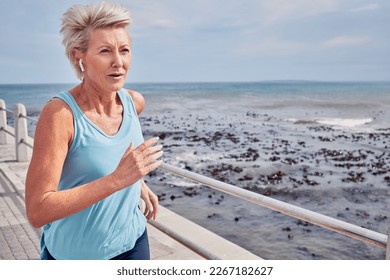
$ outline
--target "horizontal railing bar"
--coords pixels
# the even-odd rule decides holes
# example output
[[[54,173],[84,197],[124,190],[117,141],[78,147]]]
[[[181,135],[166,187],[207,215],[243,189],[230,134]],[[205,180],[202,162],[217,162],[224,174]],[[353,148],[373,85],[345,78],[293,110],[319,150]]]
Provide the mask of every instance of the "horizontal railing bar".
[[[0,131],[3,131],[10,135],[16,137],[14,136],[16,135],[11,132],[5,129],[3,128],[5,127],[0,127]]]
[[[0,107],[0,112],[2,110],[12,114],[13,112],[13,111]]]
[[[24,115],[19,115],[20,118],[25,118],[32,121],[37,122],[38,122],[38,119],[34,118]],[[13,111],[0,107],[0,111],[2,110],[7,112],[13,114]]]
[[[169,228],[158,222],[157,221],[149,220],[149,224],[156,228],[165,234],[169,236],[180,243],[199,255],[208,260],[220,260],[220,258],[189,240],[180,235]]]
[[[38,119],[33,118],[25,115],[19,115],[20,118],[25,118],[32,121],[37,122],[38,122]]]
[[[237,187],[205,176],[164,163],[162,163],[159,168],[160,169],[200,183],[223,192],[246,200],[256,204],[282,213],[295,218],[300,219],[341,234],[381,248],[386,249],[387,243],[387,236],[383,234],[370,230],[321,214],[302,208],[271,198],[243,189]]]
[[[33,149],[33,146],[27,142],[23,139],[21,139],[20,142],[20,144],[24,144],[32,149]]]

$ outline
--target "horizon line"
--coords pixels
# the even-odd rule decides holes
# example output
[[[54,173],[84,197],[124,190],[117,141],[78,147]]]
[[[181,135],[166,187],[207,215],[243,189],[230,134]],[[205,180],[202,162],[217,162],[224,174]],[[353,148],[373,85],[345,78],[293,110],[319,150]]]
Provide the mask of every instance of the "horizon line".
[[[390,82],[390,80],[322,80],[290,79],[273,79],[271,80],[259,80],[225,81],[146,81],[148,82],[142,81],[133,81],[125,82],[125,84],[182,84],[201,83],[205,83],[203,84],[210,83],[265,83],[278,82],[283,83],[290,82],[323,83],[359,83],[359,82],[363,83],[378,82],[378,83],[383,82]],[[20,83],[0,83],[0,85],[57,85],[61,84],[66,85],[72,85],[79,84],[79,82],[22,82]]]

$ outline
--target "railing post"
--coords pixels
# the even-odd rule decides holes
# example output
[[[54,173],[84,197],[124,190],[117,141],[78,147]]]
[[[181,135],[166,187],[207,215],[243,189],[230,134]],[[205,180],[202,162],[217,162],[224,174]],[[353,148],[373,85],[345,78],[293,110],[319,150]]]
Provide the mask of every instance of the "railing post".
[[[6,105],[4,100],[2,99],[0,99],[0,108],[4,109],[2,110],[0,110],[0,145],[8,144],[10,139],[6,131],[7,131],[8,128],[7,123],[7,118]]]
[[[15,136],[16,156],[16,160],[20,162],[21,161],[28,161],[29,159],[28,146],[24,144],[23,143],[23,142],[27,142],[28,136],[27,123],[27,119],[21,116],[26,116],[26,110],[24,105],[20,103],[14,105],[14,116]]]
[[[390,228],[389,226],[388,233],[387,243],[386,254],[386,260],[390,260]]]

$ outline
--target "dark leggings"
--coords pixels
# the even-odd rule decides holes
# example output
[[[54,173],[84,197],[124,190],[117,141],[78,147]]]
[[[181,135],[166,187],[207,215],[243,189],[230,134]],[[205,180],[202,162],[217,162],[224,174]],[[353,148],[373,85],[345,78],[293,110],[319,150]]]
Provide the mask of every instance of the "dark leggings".
[[[117,256],[111,259],[112,260],[150,260],[149,242],[148,239],[147,230],[145,229],[144,233],[138,238],[133,248],[134,249],[132,249]],[[55,259],[45,247],[43,254],[42,260],[55,260]]]

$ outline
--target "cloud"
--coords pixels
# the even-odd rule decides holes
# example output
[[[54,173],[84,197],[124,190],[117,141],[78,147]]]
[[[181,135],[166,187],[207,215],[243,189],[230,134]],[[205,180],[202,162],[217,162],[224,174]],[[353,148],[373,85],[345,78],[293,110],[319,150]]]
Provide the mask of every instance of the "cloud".
[[[173,29],[178,27],[177,23],[169,19],[157,19],[153,21],[152,21],[149,23],[150,27],[154,28],[163,29]]]
[[[247,18],[252,18],[258,15],[251,9],[257,5],[255,0],[247,0],[244,6],[240,3],[235,1],[217,1],[201,0],[186,2],[177,0],[153,1],[153,5],[145,5],[144,0],[134,0],[124,5],[129,8],[134,17],[134,29],[145,30],[152,28],[169,29],[190,31],[200,29],[214,28],[222,25],[224,26],[239,27],[247,24]]]
[[[133,5],[127,4],[126,5],[132,15],[133,19],[132,29],[137,31],[141,31],[153,29],[174,29],[180,26],[178,17],[176,13],[168,6],[164,5],[160,2],[154,2],[153,5],[146,5],[141,3],[137,3],[140,1],[134,1]]]
[[[323,53],[325,50],[364,45],[372,42],[373,38],[366,36],[351,36],[339,35],[323,41],[299,41],[285,40],[281,38],[274,37],[270,37],[257,41],[246,42],[239,45],[236,52],[242,55],[261,57],[274,57],[287,56],[285,57],[307,53]]]
[[[366,36],[337,36],[322,42],[322,46],[327,48],[344,47],[348,47],[352,46],[363,45],[371,42],[372,40],[370,37]]]
[[[296,0],[292,1],[288,0],[268,0],[260,2],[260,9],[264,22],[270,24],[287,21],[289,20],[302,18],[319,15],[325,13],[333,12],[339,9],[340,7],[339,1],[335,0],[319,0],[315,1],[309,0]]]
[[[380,7],[379,4],[375,3],[371,3],[373,4],[370,4],[356,8],[355,8],[349,11],[356,12],[369,11],[376,10]]]
[[[311,46],[302,42],[282,40],[278,38],[274,37],[270,37],[258,42],[250,42],[240,45],[238,51],[239,53],[251,56],[262,56],[266,57],[273,56],[287,56],[303,52]]]

